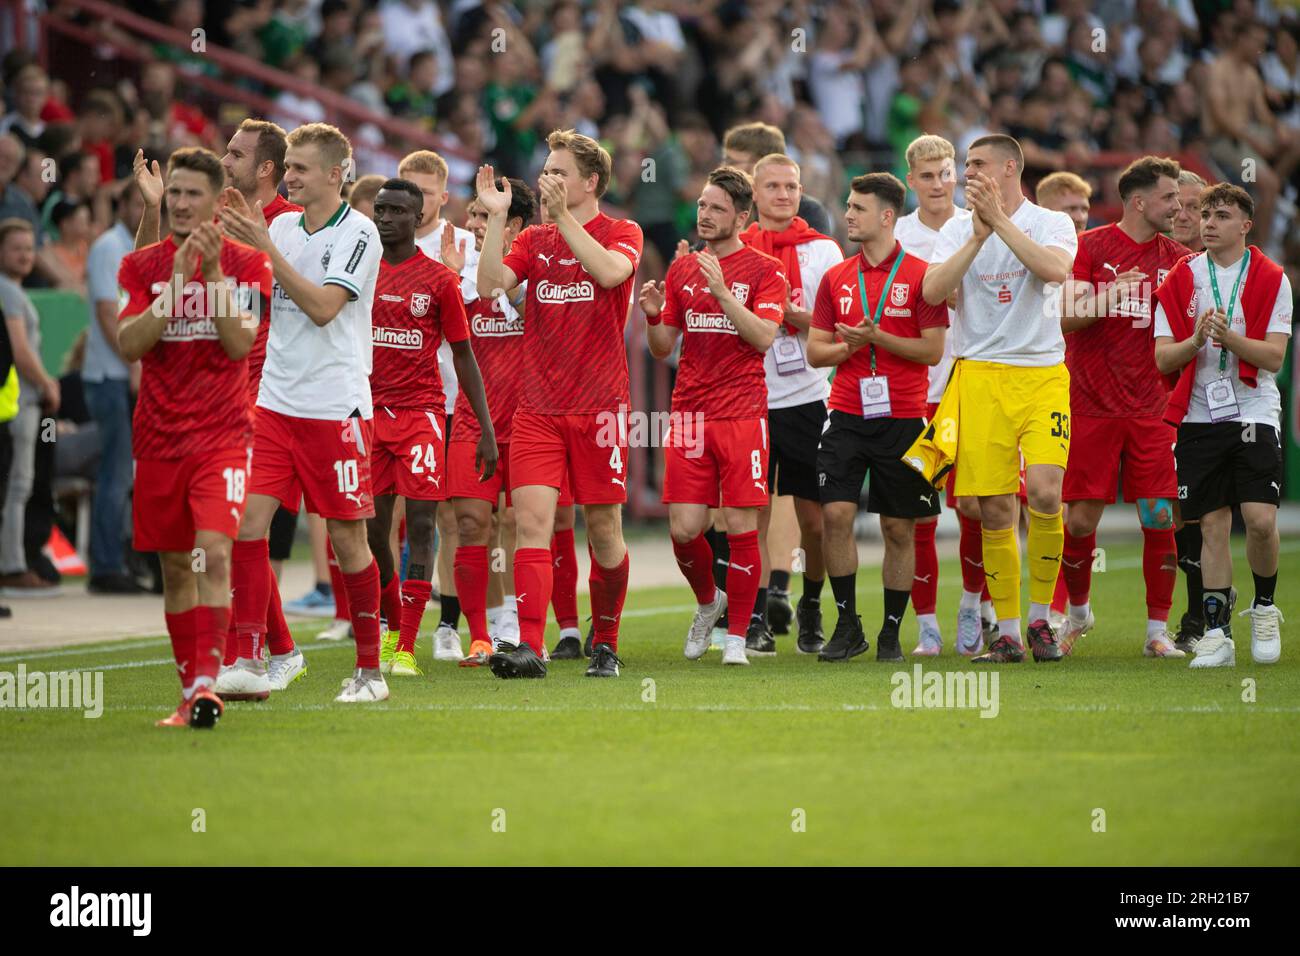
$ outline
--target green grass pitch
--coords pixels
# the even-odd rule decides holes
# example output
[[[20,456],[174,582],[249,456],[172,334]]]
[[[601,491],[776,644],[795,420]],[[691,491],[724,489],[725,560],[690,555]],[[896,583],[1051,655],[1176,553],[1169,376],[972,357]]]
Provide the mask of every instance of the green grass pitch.
[[[1184,662],[1142,659],[1145,614],[1139,546],[1131,540],[1107,546],[1107,572],[1095,576],[1093,596],[1099,627],[1060,665],[1001,666],[999,714],[984,720],[975,710],[894,708],[890,675],[913,667],[874,662],[874,633],[881,615],[877,567],[859,572],[859,601],[873,651],[844,666],[794,654],[792,637],[779,638],[780,654],[743,668],[722,668],[716,650],[694,663],[680,655],[691,600],[686,586],[631,593],[622,638],[623,675],[617,680],[586,680],[578,662],[555,662],[546,681],[498,681],[487,672],[429,662],[432,610],[417,651],[426,677],[391,680],[392,698],[381,706],[337,706],[331,701],[352,665],[351,648],[315,643],[318,622],[295,627],[310,660],[308,676],[266,704],[232,704],[213,733],[153,728],[175,703],[176,681],[165,638],[0,659],[0,670],[104,667],[106,707],[100,720],[57,710],[0,711],[0,749],[7,773],[0,791],[0,858],[7,864],[415,864],[520,864],[1181,865],[1300,864],[1300,604],[1286,606],[1300,573],[1300,540],[1284,541],[1278,602],[1299,622],[1285,626],[1282,663],[1262,668],[1250,662],[1248,619],[1237,619],[1237,667],[1193,673]],[[970,668],[951,652],[959,579],[955,560],[942,567],[939,610],[946,651],[926,669]],[[1239,538],[1233,552],[1244,607],[1252,592]],[[903,629],[905,651],[916,643],[911,613]],[[1245,679],[1255,680],[1254,702],[1242,701]],[[1174,615],[1184,606],[1180,578]]]

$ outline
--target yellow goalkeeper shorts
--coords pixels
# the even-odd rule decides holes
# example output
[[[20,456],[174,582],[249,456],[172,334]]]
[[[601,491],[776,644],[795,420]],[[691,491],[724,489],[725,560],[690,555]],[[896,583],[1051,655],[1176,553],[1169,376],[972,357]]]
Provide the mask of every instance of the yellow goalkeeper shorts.
[[[1023,367],[998,363],[964,360],[959,381],[960,397],[954,495],[959,496],[987,496],[1016,493],[1020,486],[1021,454],[1026,465],[1053,464],[1065,468],[1068,460],[1070,428],[1070,376],[1064,363],[1046,367]]]

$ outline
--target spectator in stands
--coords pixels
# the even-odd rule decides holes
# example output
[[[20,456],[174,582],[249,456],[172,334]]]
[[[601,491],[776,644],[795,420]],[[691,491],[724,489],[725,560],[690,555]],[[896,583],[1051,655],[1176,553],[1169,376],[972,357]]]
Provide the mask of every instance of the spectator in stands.
[[[421,50],[412,55],[406,73],[406,78],[399,81],[389,88],[384,100],[391,115],[404,119],[431,130],[436,120],[436,101],[432,91],[436,82],[438,70],[436,55],[433,50]]]
[[[48,261],[54,264],[56,272],[55,287],[76,292],[84,297],[86,293],[86,273],[88,252],[93,233],[89,203],[82,200],[64,200],[56,204],[51,214],[51,223],[58,237],[48,245]]]
[[[115,135],[122,130],[124,117],[122,107],[116,95],[106,90],[96,90],[88,94],[78,114],[77,123],[82,145],[82,151],[97,156],[99,161],[99,181],[96,185],[107,184],[115,179]]]
[[[40,357],[40,325],[37,310],[21,285],[35,265],[35,234],[30,224],[20,218],[0,221],[0,306],[3,310],[20,382],[18,414],[9,425],[13,441],[13,459],[3,509],[3,527],[0,531],[0,593],[8,597],[41,597],[59,593],[58,589],[29,570],[25,550],[25,510],[34,482],[35,454],[42,418],[56,413],[60,404],[59,382],[46,372]]]
[[[13,80],[14,95],[14,109],[0,120],[0,133],[13,133],[28,147],[36,147],[46,129],[46,122],[40,116],[49,94],[49,81],[45,71],[35,64],[29,64],[18,71]]]
[[[91,202],[95,197],[101,180],[98,154],[86,151],[75,151],[62,156],[57,163],[58,175],[54,188],[50,190],[41,208],[42,222],[46,234],[56,239],[59,231],[53,221],[53,210],[62,202]]]
[[[200,146],[221,154],[222,150],[216,126],[199,107],[176,98],[176,71],[173,65],[162,62],[153,62],[146,65],[142,73],[140,84],[140,101],[150,114],[154,122],[161,125],[173,149],[188,146]]]
[[[866,82],[864,72],[873,59],[883,53],[881,41],[866,7],[841,2],[828,7],[819,31],[816,49],[811,58],[809,82],[810,93],[826,127],[840,148],[850,137],[863,131],[866,106]]]
[[[277,112],[271,119],[283,128],[290,130],[307,123],[324,121],[326,114],[324,108],[316,98],[308,94],[285,88],[275,99]],[[318,86],[320,81],[320,66],[315,60],[305,55],[299,55],[288,65],[296,79],[311,87]]]
[[[1051,210],[1067,213],[1074,224],[1077,234],[1087,230],[1092,188],[1087,182],[1075,173],[1067,171],[1057,171],[1043,178],[1037,185],[1035,200],[1037,204]]]
[[[131,396],[138,386],[139,365],[128,366],[118,348],[118,269],[124,256],[134,249],[135,235],[144,211],[144,198],[131,181],[116,193],[116,223],[91,245],[87,266],[89,332],[81,377],[87,410],[99,430],[100,454],[92,501],[89,564],[89,591],[106,594],[135,593],[140,590],[126,570],[123,545],[128,521],[127,505],[132,479]]]
[[[28,150],[17,136],[11,133],[0,134],[0,187],[3,191],[0,195],[0,220],[17,217],[28,221],[36,232],[38,239],[42,238],[41,216],[33,197],[18,183],[19,175],[27,169]],[[38,150],[31,151],[41,158]]]
[[[412,56],[421,50],[433,50],[438,73],[432,91],[436,97],[450,90],[454,80],[452,47],[442,21],[438,5],[431,0],[387,0],[379,7],[386,51],[400,63],[409,63]]]

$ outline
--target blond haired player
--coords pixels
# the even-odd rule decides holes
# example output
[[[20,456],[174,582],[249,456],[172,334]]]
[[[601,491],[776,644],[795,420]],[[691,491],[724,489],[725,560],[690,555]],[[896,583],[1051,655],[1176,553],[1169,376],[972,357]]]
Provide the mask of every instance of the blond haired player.
[[[1036,203],[1046,209],[1066,213],[1070,218],[1078,234],[1087,229],[1092,191],[1092,187],[1077,174],[1066,171],[1058,171],[1050,174],[1040,181],[1035,192]]]
[[[1064,533],[1060,493],[1069,451],[1069,375],[1064,364],[1064,341],[1059,318],[1060,286],[1070,275],[1078,241],[1073,221],[1065,214],[1044,209],[1025,198],[1021,185],[1024,160],[1020,144],[1010,136],[995,134],[975,139],[966,156],[966,197],[974,215],[968,220],[950,219],[942,229],[922,284],[925,301],[937,305],[956,293],[953,353],[958,360],[950,387],[958,388],[959,409],[954,493],[980,498],[985,571],[999,622],[999,636],[977,663],[1017,663],[1024,659],[1020,622],[1020,559],[1014,527],[1021,455],[1026,463],[1031,589],[1029,640],[1036,661],[1060,660],[1062,653],[1046,617],[1061,560]]]

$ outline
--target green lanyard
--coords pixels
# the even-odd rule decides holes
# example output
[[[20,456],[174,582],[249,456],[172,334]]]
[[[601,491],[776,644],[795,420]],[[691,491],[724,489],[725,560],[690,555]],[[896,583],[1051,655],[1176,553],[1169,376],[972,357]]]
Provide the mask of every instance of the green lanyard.
[[[1251,251],[1247,248],[1231,292],[1226,312],[1227,322],[1230,328],[1233,309],[1241,283],[1249,265]],[[1215,265],[1211,257],[1207,255],[1207,261],[1211,286],[1217,309],[1223,312],[1223,306],[1217,281]],[[1226,371],[1228,350],[1220,346],[1219,371],[1221,375]]]
[[[885,301],[889,290],[900,267],[904,254],[903,250],[896,246],[897,254],[891,270],[882,289],[880,298],[872,316],[872,323],[878,325]],[[861,301],[864,317],[871,313],[865,287],[863,269],[858,270],[858,282]],[[869,348],[871,376],[875,378],[877,366],[874,343]]]

